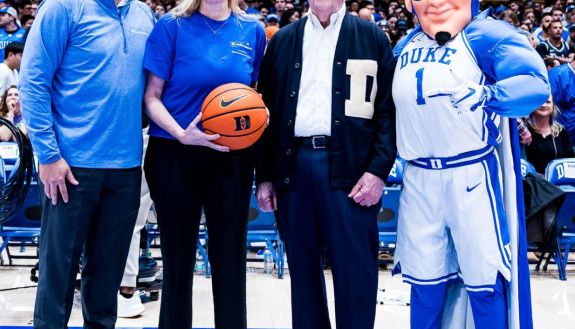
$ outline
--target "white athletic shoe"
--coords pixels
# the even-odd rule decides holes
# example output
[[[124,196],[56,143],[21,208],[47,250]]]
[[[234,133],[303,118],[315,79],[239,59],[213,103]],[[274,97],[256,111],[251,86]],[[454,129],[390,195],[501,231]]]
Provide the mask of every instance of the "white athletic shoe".
[[[118,294],[118,303],[117,318],[130,318],[135,317],[141,314],[145,311],[145,308],[141,301],[139,291],[136,291],[131,298],[126,298],[119,293]]]

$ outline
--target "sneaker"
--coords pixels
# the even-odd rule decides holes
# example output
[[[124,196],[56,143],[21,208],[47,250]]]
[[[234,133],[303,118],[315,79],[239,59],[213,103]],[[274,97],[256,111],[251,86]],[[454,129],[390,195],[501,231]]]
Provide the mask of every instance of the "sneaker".
[[[119,293],[118,294],[118,302],[117,317],[122,318],[130,318],[135,317],[141,314],[145,311],[145,308],[141,301],[139,291],[136,291],[131,298],[126,298]]]
[[[156,281],[156,276],[157,264],[156,260],[150,257],[142,256],[139,259],[139,271],[137,277],[137,283],[147,283]]]

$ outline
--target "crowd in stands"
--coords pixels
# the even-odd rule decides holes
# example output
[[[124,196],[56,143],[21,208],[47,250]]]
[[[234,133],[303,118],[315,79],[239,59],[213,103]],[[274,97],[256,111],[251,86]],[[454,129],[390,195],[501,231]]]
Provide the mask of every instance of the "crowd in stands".
[[[551,74],[551,70],[559,70],[562,65],[571,65],[571,74],[575,74],[574,62],[575,54],[575,0],[541,1],[524,1],[482,2],[483,10],[492,7],[493,18],[508,22],[527,38],[539,54],[550,72],[550,77],[563,80],[551,85],[556,88],[561,85],[563,89],[573,87],[565,79],[566,75]],[[27,32],[33,23],[39,4],[39,0],[0,0],[0,55],[6,59],[0,66],[0,96],[11,86],[18,84],[18,70]],[[529,127],[522,136],[522,143],[528,148],[527,157],[533,162],[539,162],[541,155],[537,150],[545,148],[531,144],[544,143],[552,148],[547,147],[545,152],[550,153],[555,157],[561,156],[555,149],[556,139],[562,137],[561,143],[570,143],[567,148],[573,148],[572,144],[575,139],[575,99],[574,93],[567,90],[553,90],[552,100],[562,94],[560,102],[555,101],[553,115],[548,116],[552,127],[557,127],[551,132],[546,128],[539,127],[541,120],[536,120],[541,109],[535,110],[531,118],[524,118]],[[393,46],[417,25],[417,17],[411,14],[400,1],[388,0],[364,0],[356,1],[352,0],[345,3],[350,14],[377,25],[386,33]],[[256,17],[265,24],[268,40],[281,28],[307,15],[309,4],[301,0],[240,0],[240,7],[248,14]],[[155,12],[155,16],[159,19],[177,5],[180,0],[145,0],[146,4]],[[545,168],[538,165],[538,171]],[[4,116],[13,112],[5,112]],[[567,132],[561,133],[564,128]],[[545,158],[550,158],[548,153]]]

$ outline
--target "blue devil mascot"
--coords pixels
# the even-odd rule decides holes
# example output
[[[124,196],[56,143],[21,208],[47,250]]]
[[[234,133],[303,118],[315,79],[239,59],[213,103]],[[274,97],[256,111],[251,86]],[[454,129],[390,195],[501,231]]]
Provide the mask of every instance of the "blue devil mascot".
[[[411,284],[411,328],[429,328],[532,328],[529,274],[526,252],[525,227],[516,120],[509,118],[525,117],[546,101],[550,93],[545,66],[526,38],[507,23],[490,18],[490,11],[479,12],[479,0],[406,0],[406,7],[419,19],[420,25],[399,43],[395,50],[397,61],[393,86],[393,95],[397,110],[397,138],[399,155],[408,162],[404,175],[404,187],[402,192],[394,273],[401,273],[404,281]]]

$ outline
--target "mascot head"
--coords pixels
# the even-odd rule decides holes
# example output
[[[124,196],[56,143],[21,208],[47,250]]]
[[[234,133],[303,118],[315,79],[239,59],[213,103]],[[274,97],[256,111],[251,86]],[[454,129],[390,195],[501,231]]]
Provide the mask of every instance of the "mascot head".
[[[459,33],[479,12],[479,4],[480,0],[407,0],[405,3],[408,10],[416,15],[424,32],[435,39],[441,46]]]

